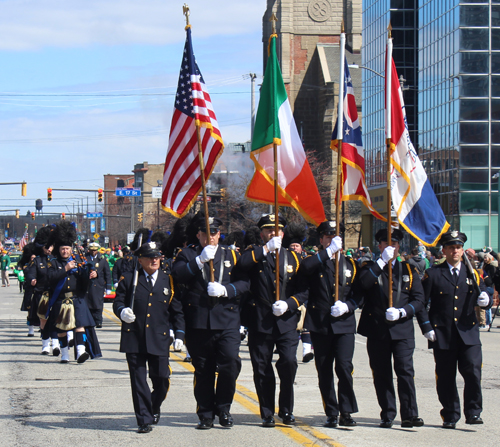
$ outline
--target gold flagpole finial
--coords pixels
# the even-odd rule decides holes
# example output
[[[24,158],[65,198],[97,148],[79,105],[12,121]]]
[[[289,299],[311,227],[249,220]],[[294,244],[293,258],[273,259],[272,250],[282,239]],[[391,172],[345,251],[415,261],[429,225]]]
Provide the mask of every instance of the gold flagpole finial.
[[[277,18],[275,14],[276,13],[273,13],[269,21],[272,23],[272,34],[276,34],[276,23],[278,19]]]
[[[392,38],[392,26],[390,22],[389,23],[389,24],[387,28],[388,32],[388,37],[389,39]]]
[[[186,4],[184,4],[183,7],[183,14],[185,15],[186,21],[186,27],[189,27],[190,25],[189,20],[190,10],[188,5]]]
[[[341,34],[345,33],[345,30],[344,21],[342,18],[341,27]]]

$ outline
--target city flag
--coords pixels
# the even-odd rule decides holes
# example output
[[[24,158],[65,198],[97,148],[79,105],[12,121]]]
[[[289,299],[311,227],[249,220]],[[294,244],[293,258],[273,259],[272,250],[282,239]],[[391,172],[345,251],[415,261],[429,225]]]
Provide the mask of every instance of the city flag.
[[[396,67],[390,53],[392,72],[391,76],[390,97],[391,111],[390,115],[391,187],[392,202],[400,225],[421,242],[428,246],[435,246],[442,234],[448,230],[449,226],[435,194],[410,139],[406,121],[406,116],[401,86],[399,82]],[[386,74],[386,94],[387,90],[387,72]]]
[[[387,221],[373,208],[365,181],[365,163],[362,139],[361,129],[358,118],[357,110],[352,82],[347,62],[348,61],[344,60],[344,95],[343,99],[344,103],[343,130],[341,161],[342,168],[341,173],[341,191],[336,192],[340,195],[341,201],[356,200],[362,201],[376,219]],[[332,136],[331,148],[337,152],[338,148],[338,140],[337,138],[339,121],[338,117]]]
[[[163,209],[180,218],[184,216],[196,200],[202,188],[201,171],[199,157],[197,127],[199,127],[199,136],[203,155],[205,180],[208,180],[224,147],[221,135],[208,91],[201,73],[197,65],[193,51],[191,37],[191,28],[189,24],[186,28],[186,40],[183,54],[170,131],[169,142],[164,169],[161,201]]]
[[[294,206],[307,221],[318,225],[325,220],[324,210],[318,190],[293,118],[292,112],[283,81],[276,53],[276,41],[277,35],[273,34],[270,38],[269,49],[269,56],[262,86],[254,130],[252,145],[252,150],[250,156],[255,165],[255,172],[246,192],[246,196],[249,200],[274,205],[274,165],[273,144],[277,144],[278,184],[278,206]]]

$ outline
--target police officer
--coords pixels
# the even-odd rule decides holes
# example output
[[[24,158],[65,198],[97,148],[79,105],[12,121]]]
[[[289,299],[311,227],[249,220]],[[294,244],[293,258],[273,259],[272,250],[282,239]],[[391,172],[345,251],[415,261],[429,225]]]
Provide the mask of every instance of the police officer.
[[[276,215],[267,213],[259,220],[258,225],[261,230],[261,237],[265,245],[261,246],[251,246],[243,253],[238,265],[249,274],[251,283],[251,300],[243,310],[248,326],[248,343],[254,374],[254,381],[259,401],[263,427],[274,427],[275,395],[276,381],[273,369],[272,358],[275,346],[279,356],[276,366],[280,380],[279,409],[278,415],[285,425],[295,425],[293,410],[294,397],[293,386],[297,368],[297,359],[296,354],[298,342],[297,325],[300,315],[298,309],[307,299],[308,294],[306,284],[300,282],[296,274],[300,263],[299,257],[294,251],[281,248],[284,227],[286,223],[284,218],[278,216],[280,229],[279,234],[275,234],[275,225]],[[279,249],[279,301],[276,297],[275,276],[276,263],[275,253]]]
[[[441,413],[444,428],[454,429],[460,417],[460,402],[456,382],[456,373],[457,367],[464,380],[464,412],[467,424],[482,424],[481,414],[482,408],[481,376],[482,356],[479,327],[474,308],[477,305],[483,308],[491,307],[492,303],[481,278],[476,270],[470,271],[461,259],[464,254],[463,246],[467,239],[466,234],[456,231],[448,231],[442,235],[440,242],[446,261],[433,268],[426,270],[423,281],[426,303],[430,303],[429,313],[423,308],[421,327],[434,353],[438,397],[443,407]]]
[[[327,419],[325,426],[329,427],[344,426],[357,426],[350,414],[358,411],[357,404],[353,388],[353,367],[352,360],[354,352],[356,325],[354,313],[359,304],[350,292],[357,270],[353,260],[340,253],[339,266],[339,298],[335,302],[336,253],[342,249],[342,238],[336,235],[336,223],[332,221],[325,221],[318,226],[317,230],[320,240],[321,250],[315,255],[309,256],[302,262],[299,275],[304,276],[309,288],[309,294],[305,324],[310,331],[315,352],[315,361],[318,374],[320,390]],[[335,392],[333,368],[334,360],[338,383],[338,400]],[[340,229],[343,233],[343,224]]]
[[[103,321],[104,294],[111,294],[111,281],[112,281],[110,268],[108,262],[104,256],[98,252],[100,248],[99,244],[95,242],[90,243],[88,248],[89,252],[87,260],[92,270],[96,272],[97,276],[90,280],[89,288],[87,298],[89,309],[94,319],[97,328],[101,328]]]
[[[125,352],[130,374],[133,402],[138,426],[138,433],[150,433],[153,424],[157,424],[160,418],[160,407],[166,397],[169,387],[169,344],[170,320],[173,321],[177,347],[182,346],[184,338],[184,321],[181,304],[175,296],[172,278],[160,269],[161,254],[154,242],[144,243],[135,253],[140,266],[133,305],[132,304],[134,272],[127,272],[120,278],[113,306],[114,313],[123,321],[121,331],[120,352]],[[149,368],[149,374],[153,387],[152,393],[147,382],[146,362]]]
[[[239,356],[240,336],[239,296],[249,290],[249,282],[242,275],[238,275],[234,268],[239,257],[238,253],[230,248],[219,245],[221,220],[215,217],[210,217],[208,230],[204,214],[199,213],[192,223],[196,228],[199,245],[187,247],[179,251],[172,266],[172,274],[175,280],[185,287],[182,298],[186,321],[186,344],[190,354],[195,371],[194,393],[197,404],[197,414],[199,418],[198,429],[212,429],[214,416],[218,414],[220,426],[231,428],[234,423],[230,410],[236,388],[236,380],[241,369],[241,360]],[[212,261],[214,281],[210,279],[210,260]]]
[[[367,338],[367,350],[372,371],[378,402],[381,408],[381,427],[386,428],[392,427],[396,412],[396,401],[392,370],[392,357],[394,361],[394,370],[397,376],[399,402],[400,400],[401,427],[421,427],[424,422],[418,415],[414,378],[413,355],[415,347],[413,316],[423,308],[424,302],[423,288],[417,271],[407,262],[400,262],[396,259],[399,249],[399,244],[403,237],[402,230],[393,229],[391,237],[392,245],[388,244],[387,229],[380,229],[374,237],[382,254],[380,259],[363,263],[355,286],[356,292],[364,295],[364,304],[357,331]],[[388,262],[392,263],[393,306],[389,308],[388,293]]]

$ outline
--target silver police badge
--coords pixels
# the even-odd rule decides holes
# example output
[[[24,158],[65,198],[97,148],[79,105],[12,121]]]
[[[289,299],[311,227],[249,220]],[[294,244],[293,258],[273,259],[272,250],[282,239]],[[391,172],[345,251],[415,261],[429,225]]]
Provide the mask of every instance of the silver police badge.
[[[156,248],[156,243],[154,242],[149,242],[149,245],[151,249],[156,249],[157,247]]]
[[[164,295],[168,296],[167,295],[169,294],[169,290],[168,288],[164,288],[163,291]]]
[[[287,269],[287,273],[293,273],[294,269],[293,271],[293,267],[292,265],[288,265],[286,271]]]
[[[346,270],[345,272],[345,276],[348,277],[348,278],[352,276],[352,272],[350,270]]]
[[[466,284],[471,285],[473,284],[472,280],[470,278],[466,278]]]
[[[404,282],[409,282],[410,280],[410,279],[409,275],[404,275],[403,274],[402,279]]]
[[[331,221],[328,223],[331,228],[335,228],[336,227],[336,223],[332,221]]]
[[[452,237],[454,238],[458,237],[458,231],[452,231],[451,234]]]
[[[230,268],[231,266],[231,262],[229,260],[225,260],[224,262],[224,266],[227,268]]]

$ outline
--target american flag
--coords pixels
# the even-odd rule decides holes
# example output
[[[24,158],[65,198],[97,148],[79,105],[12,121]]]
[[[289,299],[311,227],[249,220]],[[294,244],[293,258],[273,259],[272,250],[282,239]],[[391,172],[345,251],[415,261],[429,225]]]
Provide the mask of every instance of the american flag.
[[[221,135],[209,94],[207,90],[201,73],[198,67],[193,53],[191,37],[191,29],[189,25],[186,30],[187,33],[176,96],[163,178],[162,205],[164,209],[177,217],[182,217],[188,212],[201,190],[201,174],[198,151],[198,145],[196,124],[199,125],[201,143],[205,167],[204,172],[207,181],[224,147]]]
[[[25,231],[19,243],[19,246],[21,250],[28,244],[28,233],[29,232]]]
[[[376,219],[386,220],[373,208],[365,181],[365,162],[362,141],[361,128],[359,122],[352,81],[348,67],[347,60],[344,60],[344,106],[342,150],[342,168],[341,191],[336,193],[341,195],[341,201],[356,200],[362,201]],[[337,118],[337,122],[334,129],[332,137],[331,148],[337,152],[338,145],[337,134],[338,130],[339,118]]]

